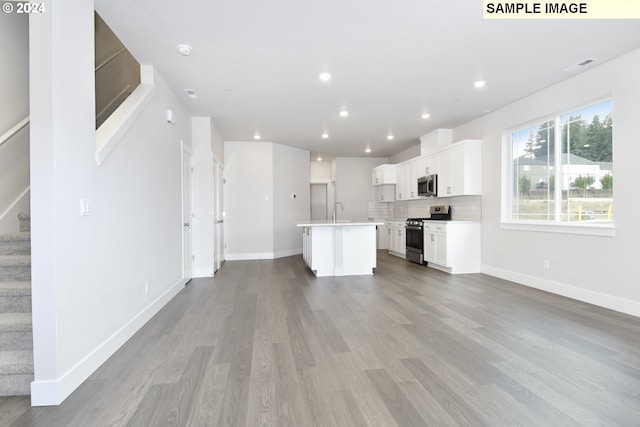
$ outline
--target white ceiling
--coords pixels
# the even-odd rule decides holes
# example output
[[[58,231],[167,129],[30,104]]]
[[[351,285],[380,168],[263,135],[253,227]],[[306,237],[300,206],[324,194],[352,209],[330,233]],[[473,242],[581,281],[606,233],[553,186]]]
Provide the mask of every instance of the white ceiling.
[[[250,141],[258,131],[263,140],[304,148],[326,159],[336,156],[388,156],[414,145],[419,137],[437,128],[452,128],[622,54],[640,47],[640,20],[483,20],[481,0],[186,0],[95,0],[95,8],[141,64],[153,64],[194,115],[211,116],[225,140]],[[599,59],[581,70],[564,71],[568,67],[587,58]],[[175,47],[182,42],[193,47],[192,55],[183,58]],[[317,75],[324,71],[332,72],[331,82],[321,83]],[[188,99],[183,89],[195,89],[199,99]],[[487,80],[484,89],[473,88],[477,79]],[[343,107],[350,112],[346,119],[337,115]],[[320,137],[325,129],[331,135],[326,141]],[[428,120],[421,119],[423,111],[432,114]],[[390,142],[386,138],[390,132],[396,137]],[[365,154],[366,146],[371,146],[371,154]]]

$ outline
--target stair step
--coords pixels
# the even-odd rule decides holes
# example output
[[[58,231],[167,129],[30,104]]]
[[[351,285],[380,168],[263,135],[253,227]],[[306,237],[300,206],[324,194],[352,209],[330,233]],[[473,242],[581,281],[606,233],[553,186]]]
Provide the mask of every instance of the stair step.
[[[32,351],[27,351],[22,350],[18,351],[0,351],[0,396],[17,396],[30,394],[30,384],[33,380],[33,355]]]
[[[0,282],[13,281],[31,281],[31,255],[0,255]]]
[[[18,214],[19,226],[19,230],[22,232],[29,232],[30,230],[30,213],[20,213]]]
[[[0,332],[27,331],[29,332],[32,331],[32,317],[31,313],[0,313]]]
[[[31,282],[0,282],[0,313],[24,313],[31,312]]]
[[[19,351],[32,350],[33,346],[32,321],[31,313],[0,313],[0,349],[4,350]]]
[[[0,234],[0,255],[28,255],[31,253],[30,232],[17,232],[19,233]]]

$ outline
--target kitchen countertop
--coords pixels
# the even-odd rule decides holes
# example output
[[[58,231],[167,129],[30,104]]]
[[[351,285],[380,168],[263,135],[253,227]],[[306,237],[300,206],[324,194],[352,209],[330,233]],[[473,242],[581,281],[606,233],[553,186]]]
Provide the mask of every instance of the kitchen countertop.
[[[339,220],[335,222],[327,220],[315,220],[313,221],[309,221],[298,223],[297,224],[298,227],[314,227],[347,226],[363,226],[380,225],[384,225],[384,221],[375,221]]]
[[[481,223],[481,221],[477,220],[423,220],[423,222],[438,223]]]

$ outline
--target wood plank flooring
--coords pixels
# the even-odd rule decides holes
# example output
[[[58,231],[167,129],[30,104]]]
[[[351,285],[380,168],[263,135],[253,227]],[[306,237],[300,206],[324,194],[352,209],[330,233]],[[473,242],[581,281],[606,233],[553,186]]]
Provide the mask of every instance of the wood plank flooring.
[[[226,262],[214,279],[195,279],[59,407],[29,408],[29,398],[0,398],[0,426],[10,426],[402,426],[640,426],[640,319],[478,274],[452,276],[379,252],[377,274],[370,276],[314,278],[299,256],[275,260]]]

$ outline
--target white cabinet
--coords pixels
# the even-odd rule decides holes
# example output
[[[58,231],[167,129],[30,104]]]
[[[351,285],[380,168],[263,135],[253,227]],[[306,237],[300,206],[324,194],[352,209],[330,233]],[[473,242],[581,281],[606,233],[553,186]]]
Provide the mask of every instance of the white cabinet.
[[[407,191],[408,187],[409,187],[407,182],[408,178],[408,170],[410,165],[406,162],[398,164],[396,170],[397,179],[396,188],[396,200],[407,200],[409,199]]]
[[[386,223],[387,234],[386,247],[389,253],[400,257],[404,258],[406,253],[406,238],[405,221],[400,221],[388,220]]]
[[[396,184],[396,164],[384,164],[376,167],[372,169],[372,184],[375,186],[379,185]]]
[[[435,174],[439,173],[439,159],[438,155],[432,155],[430,156],[420,156],[418,159],[417,178],[431,174]]]
[[[473,273],[480,272],[481,228],[480,222],[468,221],[424,221],[424,258],[430,266],[453,274],[464,273]]]
[[[391,202],[395,201],[395,197],[396,191],[395,193],[396,186],[392,184],[382,185],[376,186],[376,198],[378,202]]]
[[[447,197],[465,195],[480,195],[482,190],[481,175],[481,140],[464,140],[454,144],[449,148],[443,151],[438,154],[439,165],[438,180],[438,197]]]

